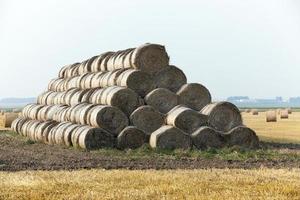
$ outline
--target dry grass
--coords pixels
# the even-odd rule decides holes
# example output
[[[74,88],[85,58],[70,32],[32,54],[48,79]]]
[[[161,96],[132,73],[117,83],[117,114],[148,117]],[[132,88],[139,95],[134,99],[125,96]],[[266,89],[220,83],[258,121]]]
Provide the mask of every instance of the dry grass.
[[[300,169],[289,170],[285,169],[276,170],[272,169],[248,170],[223,170],[213,169],[211,170],[193,170],[189,171],[185,170],[169,171],[140,171],[114,170],[110,171],[94,170],[87,170],[68,172],[62,171],[42,172],[44,171],[31,172],[18,172],[14,173],[0,172],[0,199],[30,199],[34,200],[47,199],[300,199]]]
[[[280,117],[277,118],[277,122],[271,122],[267,123],[266,120],[266,113],[264,112],[260,112],[259,115],[252,115],[249,113],[243,113],[243,115],[244,123],[248,126],[255,130],[260,138],[260,139],[268,141],[281,142],[283,142],[300,143],[300,112],[294,112],[293,114],[289,115],[289,119],[280,119]]]

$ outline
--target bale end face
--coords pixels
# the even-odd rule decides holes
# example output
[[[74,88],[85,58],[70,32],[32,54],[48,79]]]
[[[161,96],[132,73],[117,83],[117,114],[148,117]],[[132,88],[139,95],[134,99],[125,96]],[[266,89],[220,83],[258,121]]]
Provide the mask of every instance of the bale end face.
[[[151,134],[150,139],[150,145],[152,148],[163,149],[189,149],[191,146],[191,140],[190,136],[179,129],[172,126],[163,126]]]
[[[149,135],[156,130],[161,127],[164,123],[164,115],[161,113],[155,110],[153,107],[149,106],[142,106],[138,108],[130,115],[130,121],[133,125],[142,130],[148,135]]]
[[[199,111],[203,108],[208,104],[211,103],[211,95],[208,89],[204,86],[200,84],[196,83],[190,83],[183,85],[177,92],[178,97],[179,95],[179,103],[185,105],[190,108],[195,110]]]
[[[91,150],[103,148],[112,148],[116,146],[116,140],[114,136],[108,132],[103,129],[99,128],[87,128],[87,129],[82,131],[79,135],[79,138],[78,143],[80,147],[84,149]]]
[[[237,146],[249,148],[258,148],[259,146],[259,140],[255,132],[251,129],[247,127],[243,126],[238,126],[230,131],[224,135],[228,146]]]
[[[224,138],[223,138],[221,134],[212,128],[211,127],[203,126],[196,130],[191,136],[193,144],[197,149],[217,148],[222,148],[225,144]]]
[[[117,147],[120,149],[135,149],[141,147],[146,141],[146,134],[141,130],[136,127],[132,126],[129,126],[127,127],[121,131],[117,138]]]
[[[164,46],[156,44],[151,44],[147,43],[139,47],[134,50],[131,59],[131,61],[133,68],[138,69],[142,71],[144,71],[150,74],[152,74],[156,72],[169,65],[169,57],[166,51]]]
[[[173,108],[178,105],[179,101],[178,96],[174,93],[167,89],[163,88],[157,88],[152,91],[145,96],[145,102],[146,104],[151,106],[160,112],[165,114],[166,113],[170,111]]]

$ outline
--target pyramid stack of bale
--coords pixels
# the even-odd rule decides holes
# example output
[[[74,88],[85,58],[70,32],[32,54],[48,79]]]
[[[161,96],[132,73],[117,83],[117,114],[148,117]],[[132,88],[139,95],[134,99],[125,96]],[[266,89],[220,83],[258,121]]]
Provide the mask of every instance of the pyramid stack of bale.
[[[47,143],[78,147],[86,149],[111,148],[125,149],[130,148],[137,148],[148,142],[152,148],[169,149],[180,148],[187,149],[193,146],[199,149],[238,145],[248,147],[255,147],[259,144],[255,132],[243,125],[242,118],[238,108],[232,104],[227,102],[212,103],[209,90],[201,84],[195,83],[188,83],[185,74],[178,67],[169,64],[169,57],[164,46],[153,44],[145,44],[139,47],[113,52],[107,52],[78,63],[65,66],[59,71],[58,77],[50,81],[47,90],[38,96],[36,104],[31,104],[24,107],[21,116],[13,122],[12,127],[16,132],[33,140]]]

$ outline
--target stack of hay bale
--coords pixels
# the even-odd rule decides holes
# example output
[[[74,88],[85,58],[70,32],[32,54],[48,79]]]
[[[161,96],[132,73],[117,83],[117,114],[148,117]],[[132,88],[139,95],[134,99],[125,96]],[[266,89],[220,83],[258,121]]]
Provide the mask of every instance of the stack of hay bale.
[[[22,115],[12,123],[12,127],[15,131],[34,140],[52,144],[59,144],[90,149],[94,149],[106,147],[116,147],[120,149],[139,147],[145,143],[149,143],[154,148],[164,148],[168,149],[181,148],[187,149],[193,146],[200,149],[211,147],[218,148],[228,145],[239,145],[249,147],[255,147],[259,144],[255,132],[243,125],[241,115],[237,107],[227,102],[212,103],[210,93],[206,87],[197,83],[188,83],[185,74],[177,67],[169,64],[169,57],[164,47],[156,44],[146,44],[139,47],[113,52],[107,52],[91,58],[82,62],[65,66],[60,71],[58,77],[50,81],[47,90],[38,96],[36,104],[27,105],[22,111]]]

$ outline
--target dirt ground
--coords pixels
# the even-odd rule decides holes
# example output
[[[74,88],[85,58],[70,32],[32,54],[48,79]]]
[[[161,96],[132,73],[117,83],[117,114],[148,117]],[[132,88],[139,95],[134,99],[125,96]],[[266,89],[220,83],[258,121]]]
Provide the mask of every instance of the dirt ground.
[[[109,169],[198,169],[217,168],[221,169],[226,168],[237,168],[250,169],[263,167],[274,168],[300,168],[300,160],[279,159],[281,160],[263,159],[260,160],[250,159],[243,161],[235,160],[213,159],[194,157],[177,157],[179,158],[169,157],[154,158],[150,157],[131,158],[102,154],[96,151],[94,152],[90,152],[59,146],[52,146],[40,143],[28,143],[23,138],[14,136],[7,134],[0,133],[0,171],[40,170],[63,170],[86,169],[98,168]],[[300,145],[294,144],[275,144],[265,143],[261,146],[287,151],[300,151]]]

